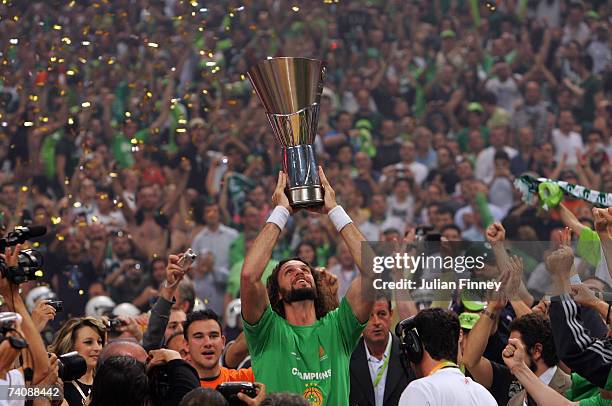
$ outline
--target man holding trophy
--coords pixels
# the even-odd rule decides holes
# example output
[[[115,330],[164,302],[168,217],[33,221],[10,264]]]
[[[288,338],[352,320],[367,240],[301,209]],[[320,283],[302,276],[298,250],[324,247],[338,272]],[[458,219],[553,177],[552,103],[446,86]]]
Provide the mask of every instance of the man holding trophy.
[[[352,352],[370,316],[373,302],[364,300],[363,286],[371,286],[372,275],[363,268],[361,250],[365,239],[341,206],[337,205],[334,191],[327,180],[322,169],[317,167],[312,145],[315,136],[325,69],[320,61],[302,58],[273,58],[262,62],[251,69],[249,75],[252,83],[265,108],[277,142],[281,144],[283,156],[283,172],[279,173],[276,189],[272,198],[276,206],[246,256],[241,274],[241,294],[244,328],[256,380],[265,383],[270,392],[291,392],[301,394],[313,405],[345,405],[349,395],[349,363]],[[280,262],[264,286],[261,278],[282,230],[293,210],[304,208],[327,214],[347,245],[361,273],[352,283],[338,308],[326,314],[318,282],[322,275],[302,260],[290,258]]]

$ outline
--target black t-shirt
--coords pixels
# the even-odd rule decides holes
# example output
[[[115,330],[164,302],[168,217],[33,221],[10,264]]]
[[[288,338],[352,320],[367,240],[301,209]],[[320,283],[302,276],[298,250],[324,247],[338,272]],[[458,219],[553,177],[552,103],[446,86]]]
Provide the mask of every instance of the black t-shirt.
[[[64,256],[55,255],[49,254],[49,258],[48,265],[44,265],[45,273],[45,278],[52,282],[53,277],[57,276],[58,289],[56,293],[64,302],[64,313],[66,317],[83,315],[85,306],[88,300],[88,292],[91,285],[98,281],[93,265],[90,261],[86,261],[76,264],[71,262]]]
[[[523,388],[516,378],[511,373],[507,366],[491,361],[493,376],[490,392],[499,405],[506,405],[511,397],[512,397],[524,389]]]
[[[396,142],[391,143],[393,144],[385,145],[379,145],[377,148],[377,153],[373,161],[373,169],[380,171],[386,166],[398,163],[401,159],[400,154],[400,149],[401,145]]]
[[[68,135],[64,135],[58,142],[55,149],[55,154],[65,156],[66,160],[64,169],[65,171],[65,175],[69,178],[71,178],[78,164],[80,159],[77,148],[75,144],[73,139]]]
[[[64,382],[64,397],[67,402],[69,406],[83,406],[84,398],[72,382],[78,385],[85,396],[85,397],[89,396],[91,386],[80,382],[78,380],[74,381]]]

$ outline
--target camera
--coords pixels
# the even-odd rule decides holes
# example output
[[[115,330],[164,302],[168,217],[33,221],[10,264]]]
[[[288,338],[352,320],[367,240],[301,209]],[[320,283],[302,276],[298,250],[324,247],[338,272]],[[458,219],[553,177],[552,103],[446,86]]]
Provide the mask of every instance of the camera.
[[[8,267],[4,259],[0,257],[0,274],[14,284],[19,284],[42,277],[41,269],[43,262],[43,258],[40,252],[32,249],[28,249],[19,252],[18,257],[18,263],[16,267]],[[47,231],[45,226],[34,226],[30,227],[17,227],[14,231],[9,233],[5,238],[0,238],[0,251],[4,251],[6,247],[24,243],[28,239],[44,235]]]
[[[63,310],[63,301],[59,300],[50,300],[46,303],[55,309],[57,313],[58,312],[62,312]]]
[[[18,313],[10,312],[2,312],[0,315],[0,335],[3,335],[10,331],[15,330],[17,326],[21,321],[21,317]]]
[[[107,325],[110,331],[117,331],[117,330],[120,326],[125,325],[125,322],[118,318],[110,318],[107,323]]]
[[[197,255],[190,247],[183,255],[179,261],[178,260],[178,265],[184,268],[189,268],[197,258]]]
[[[87,367],[86,360],[76,351],[64,354],[58,357],[58,375],[64,382],[73,380],[77,379],[81,377],[86,373]]]
[[[20,284],[28,281],[37,279],[43,275],[39,272],[43,264],[43,260],[42,255],[38,251],[31,249],[21,251],[18,255],[18,267],[7,267],[5,260],[0,258],[0,273],[12,283],[15,284]]]
[[[256,397],[257,393],[256,387],[253,383],[249,382],[224,382],[217,386],[216,390],[221,393],[228,402],[230,406],[239,406],[245,404],[237,396],[238,393],[243,393],[248,396],[252,398]]]

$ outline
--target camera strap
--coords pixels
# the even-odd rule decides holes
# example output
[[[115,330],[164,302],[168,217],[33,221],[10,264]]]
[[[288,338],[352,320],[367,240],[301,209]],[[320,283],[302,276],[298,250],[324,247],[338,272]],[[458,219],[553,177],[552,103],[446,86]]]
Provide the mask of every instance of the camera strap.
[[[89,397],[85,395],[80,386],[75,380],[69,382],[77,389],[77,390],[80,394],[82,398],[82,405],[85,405],[85,401]]]

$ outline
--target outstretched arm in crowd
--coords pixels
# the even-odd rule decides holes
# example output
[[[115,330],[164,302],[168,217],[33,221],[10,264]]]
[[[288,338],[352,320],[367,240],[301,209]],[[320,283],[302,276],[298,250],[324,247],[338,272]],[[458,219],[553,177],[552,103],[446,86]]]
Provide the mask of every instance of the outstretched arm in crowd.
[[[592,209],[595,222],[595,228],[600,238],[602,248],[607,265],[609,274],[612,276],[612,207],[599,209],[597,208]]]
[[[569,279],[574,259],[573,250],[565,244],[549,255],[546,260],[547,267],[551,274],[557,296],[552,297],[549,311],[555,344],[560,359],[575,372],[599,387],[604,387],[612,366],[612,349],[606,346],[604,342],[591,337],[585,328],[581,319],[581,309],[570,296],[571,288]]]
[[[372,271],[365,268],[362,259],[362,249],[367,246],[365,238],[348,216],[344,213],[349,222],[343,226],[339,231],[351,254],[359,270],[359,274],[351,283],[346,294],[347,299],[353,311],[359,322],[364,323],[368,320],[374,303],[374,295],[372,284],[375,275]],[[334,211],[345,211],[336,203],[335,193],[325,175],[321,167],[319,167],[319,175],[324,191],[324,211],[328,213],[332,218],[335,216]],[[338,229],[338,223],[334,222],[334,223]]]
[[[173,303],[173,298],[180,282],[185,274],[186,271],[178,264],[180,257],[176,255],[169,255],[166,270],[166,278],[160,289],[160,297],[152,308],[147,327],[143,337],[143,346],[147,351],[161,348]]]
[[[522,278],[523,270],[522,260],[520,266],[509,256],[504,245],[505,237],[505,228],[499,223],[494,223],[487,227],[486,236],[493,249],[498,266],[501,271],[508,269],[511,281],[518,283],[518,286],[514,286],[513,292],[509,292],[508,298],[518,317],[531,312],[530,308],[533,303],[533,296],[527,290]]]
[[[49,373],[50,365],[49,358],[43,340],[32,319],[22,298],[19,293],[19,286],[11,283],[3,276],[0,276],[0,293],[5,299],[10,310],[19,314],[22,318],[22,323],[21,325],[24,337],[28,344],[28,349],[25,353],[24,358],[24,367],[30,367],[33,371],[33,375],[31,383],[36,384]],[[18,255],[20,251],[20,244],[12,249],[6,248],[4,256],[7,267],[16,267],[18,262]]]
[[[467,345],[462,357],[462,361],[475,380],[489,390],[493,382],[493,368],[490,360],[483,356],[486,349],[489,338],[496,330],[500,311],[505,307],[506,303],[505,298],[498,298],[489,301],[486,309],[474,326],[469,334],[469,345]]]
[[[571,402],[546,384],[533,373],[525,363],[526,356],[524,347],[518,339],[510,338],[508,344],[502,354],[504,361],[512,373],[519,381],[533,399],[538,405],[549,406],[562,406],[579,405],[579,402]]]
[[[245,321],[250,324],[256,324],[260,319],[269,303],[266,287],[261,279],[265,269],[272,255],[273,250],[277,242],[281,232],[279,226],[271,222],[267,222],[256,238],[245,258],[241,273],[240,282],[240,295],[242,303],[242,315]],[[289,201],[284,191],[287,181],[287,175],[283,172],[279,172],[276,188],[272,197],[273,205],[285,208],[289,214],[292,210]]]

